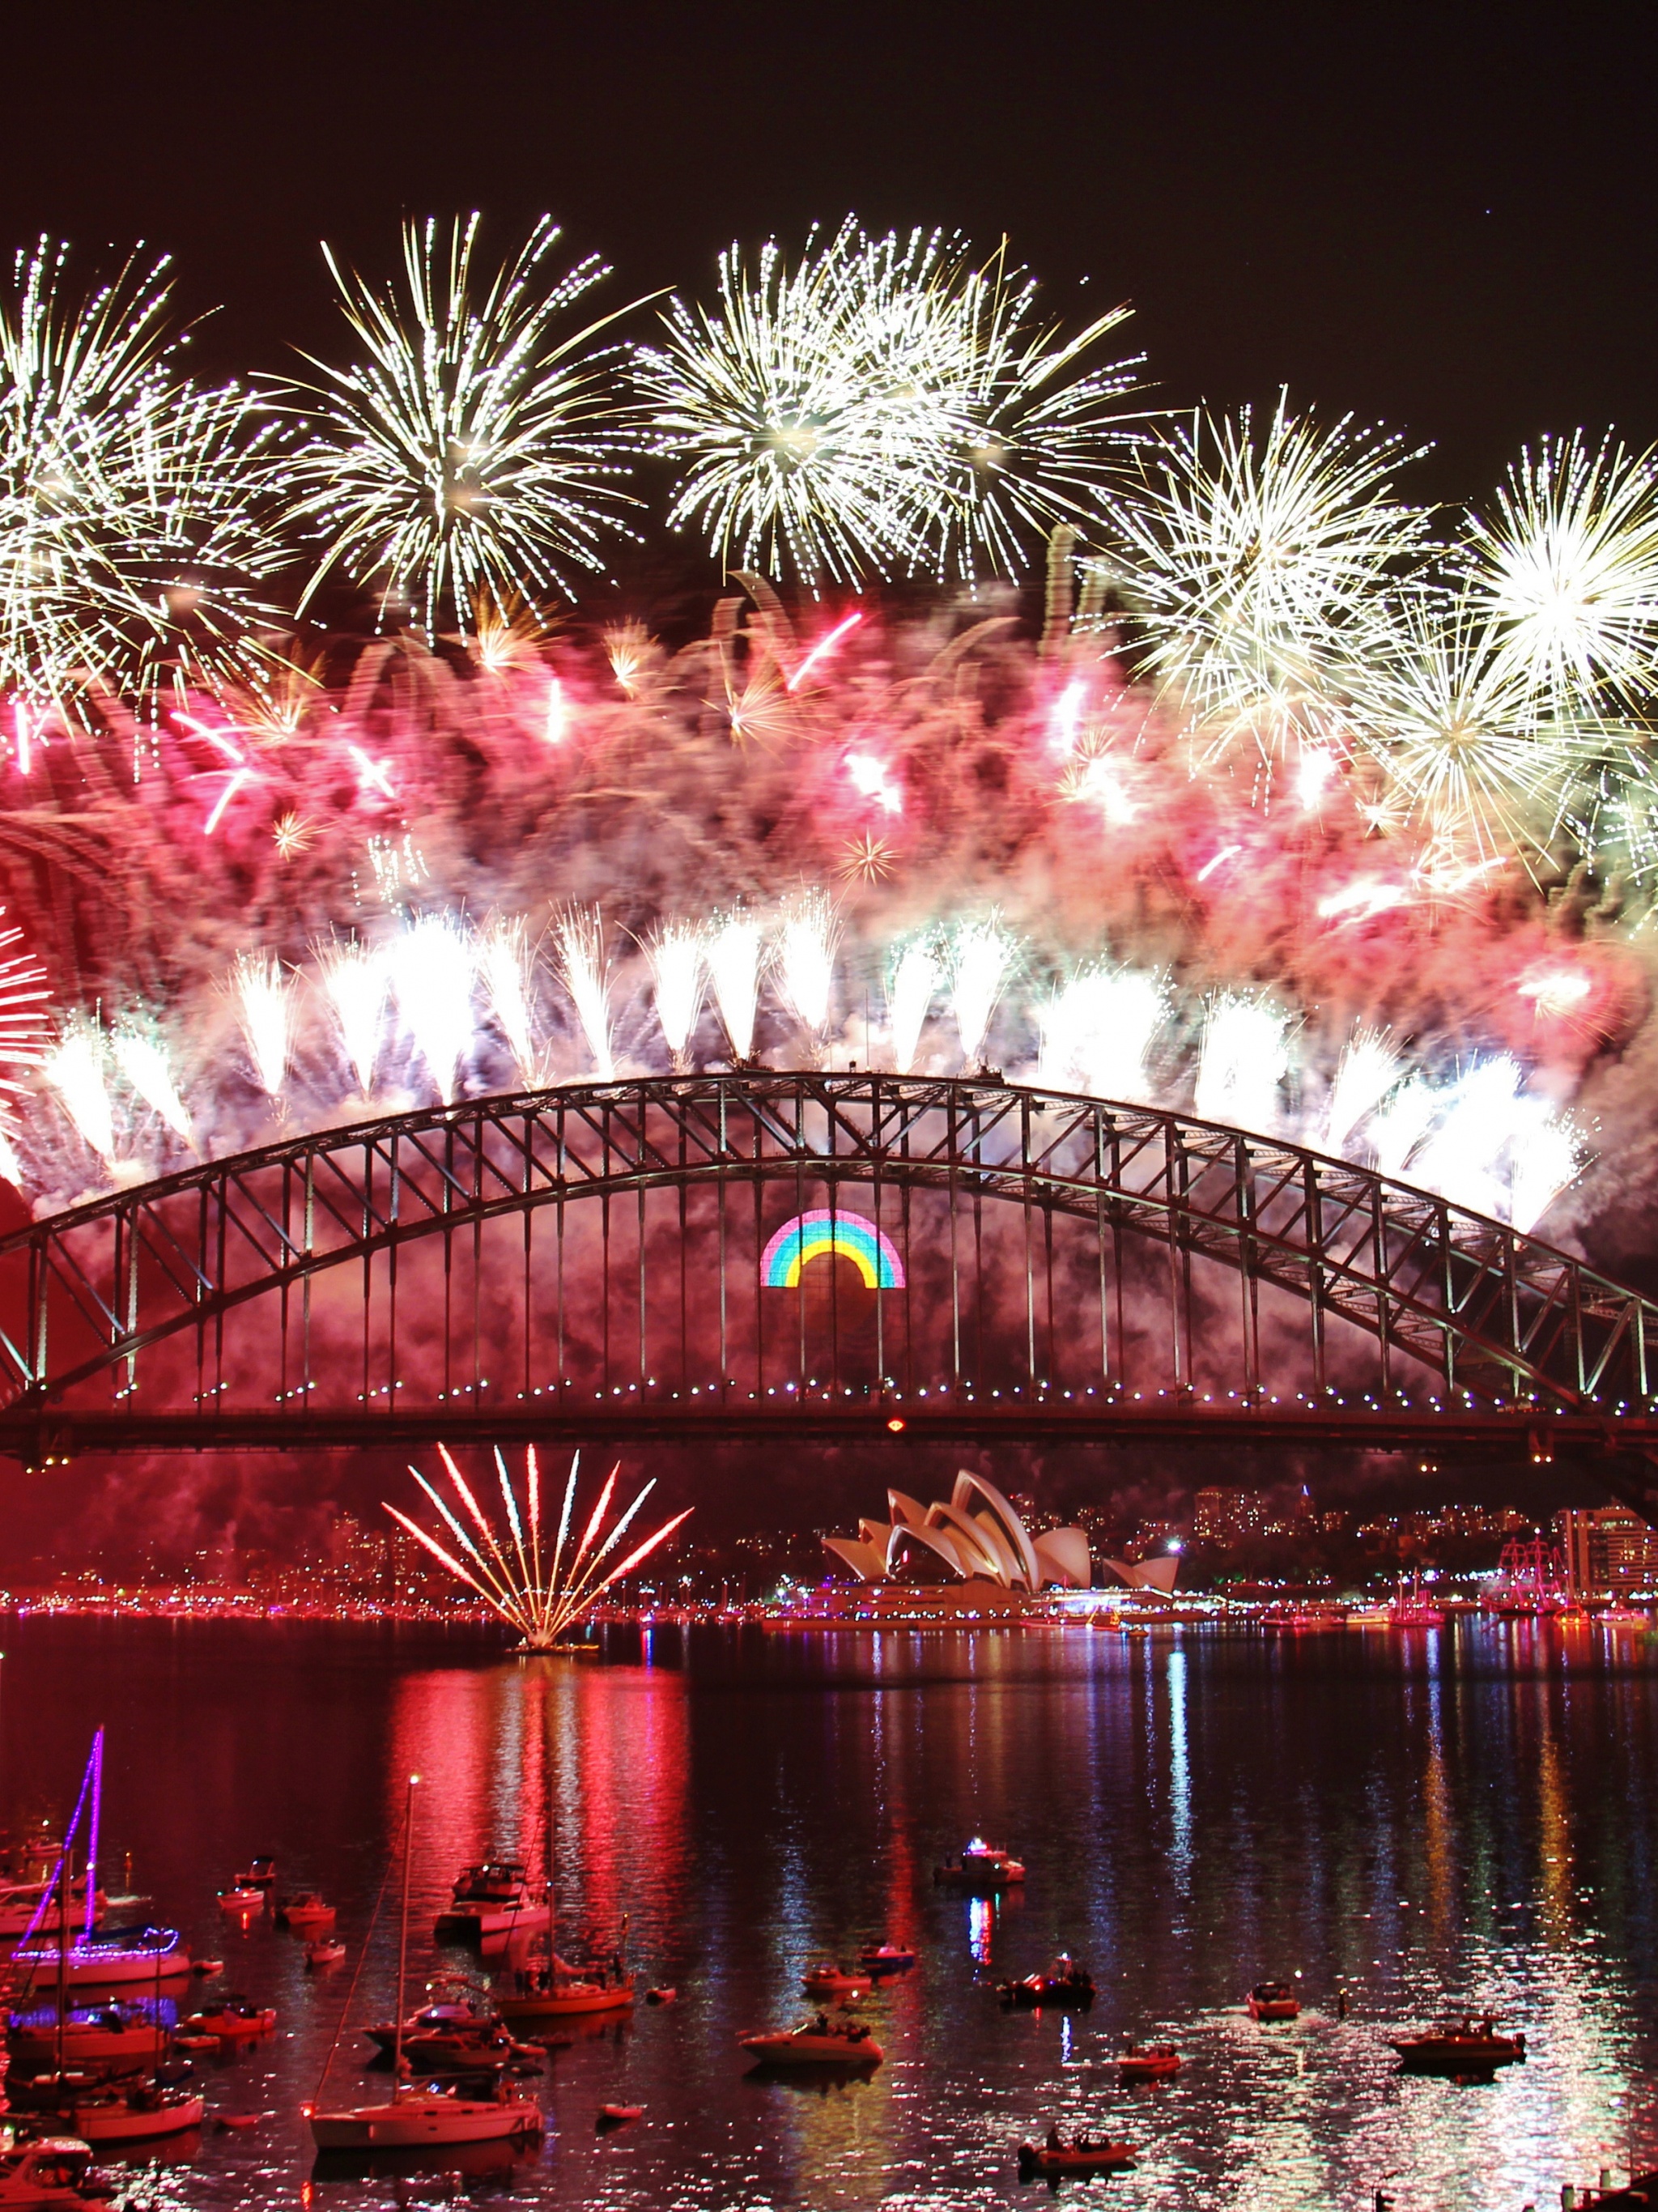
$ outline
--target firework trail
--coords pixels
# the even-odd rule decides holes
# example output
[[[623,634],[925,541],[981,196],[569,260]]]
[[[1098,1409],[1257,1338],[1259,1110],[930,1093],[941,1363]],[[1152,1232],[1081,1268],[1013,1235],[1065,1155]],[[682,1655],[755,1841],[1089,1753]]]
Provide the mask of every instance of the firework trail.
[[[280,961],[259,953],[239,953],[232,974],[232,989],[244,1038],[256,1079],[270,1099],[280,1100],[286,1082],[292,1035],[292,989]]]
[[[131,1088],[180,1139],[193,1145],[194,1139],[191,1118],[177,1086],[166,1043],[154,1026],[142,1026],[131,1018],[117,1023],[109,1042],[116,1064]]]
[[[777,933],[774,951],[777,975],[783,1000],[805,1033],[809,1056],[819,1059],[829,1023],[835,969],[835,952],[841,933],[840,921],[830,901],[821,892],[807,892],[793,902],[786,912]]]
[[[1404,1065],[1386,1036],[1360,1028],[1344,1048],[1331,1091],[1329,1109],[1323,1139],[1324,1149],[1338,1157],[1345,1152],[1356,1131],[1376,1113],[1404,1074]]]
[[[1072,977],[1052,994],[1042,1012],[1042,1079],[1057,1087],[1073,1088],[1098,1097],[1133,1103],[1150,1103],[1154,1087],[1149,1066],[1152,1048],[1169,1012],[1167,990],[1156,977],[1128,970],[1096,966]]]
[[[689,1045],[701,1011],[706,979],[703,933],[692,925],[670,922],[647,939],[646,949],[653,976],[657,1015],[675,1073],[690,1072]]]
[[[381,1048],[390,982],[386,959],[378,949],[355,941],[333,939],[322,945],[316,957],[323,988],[337,1030],[340,1048],[355,1077],[359,1095],[366,1101],[373,1096],[375,1072]]]
[[[555,931],[560,974],[574,1006],[600,1081],[611,1081],[615,1073],[602,918],[598,908],[576,908],[562,917]]]
[[[1222,997],[1210,1010],[1205,1025],[1194,1097],[1195,1110],[1200,1118],[1271,1133],[1279,1124],[1281,1086],[1290,1067],[1286,1018],[1281,1010],[1262,1000]]]
[[[82,1139],[109,1166],[114,1164],[116,1145],[112,1104],[107,1086],[103,1039],[96,1027],[83,1018],[72,1016],[65,1023],[60,1042],[46,1056],[46,1074]]]
[[[399,1012],[424,1062],[441,1103],[447,1103],[456,1097],[460,1071],[471,1049],[475,1031],[473,1003],[474,951],[469,933],[459,915],[442,913],[424,915],[408,923],[391,941],[390,951],[391,975]]]
[[[743,1065],[752,1060],[764,934],[759,921],[740,911],[714,921],[704,940],[704,955],[715,1006],[726,1037],[733,1065]]]
[[[489,1009],[508,1047],[519,1083],[525,1088],[536,1088],[545,1079],[545,1067],[537,1041],[536,978],[537,963],[529,941],[527,924],[520,918],[496,918],[484,932],[478,945],[478,966]]]
[[[988,1030],[1016,956],[1017,946],[994,918],[961,924],[952,934],[947,951],[947,975],[951,1013],[956,1024],[963,1066],[970,1072],[982,1065],[982,1055]]]
[[[619,1469],[613,1469],[577,1543],[568,1544],[576,1488],[579,1454],[572,1461],[556,1544],[550,1559],[542,1544],[537,1466],[533,1445],[528,1453],[529,1526],[502,1455],[495,1452],[497,1480],[507,1527],[504,1538],[446,1449],[439,1447],[459,1510],[428,1480],[412,1466],[409,1471],[440,1516],[452,1549],[393,1504],[384,1506],[392,1517],[452,1576],[477,1595],[507,1626],[519,1632],[523,1650],[549,1650],[586,1618],[606,1591],[635,1571],[682,1526],[692,1509],[685,1509],[612,1564],[612,1557],[656,1484],[648,1481],[629,1506],[605,1527]]]
[[[891,963],[887,991],[888,1016],[896,1067],[901,1073],[913,1072],[916,1066],[920,1037],[936,994],[945,976],[930,938],[922,936],[897,949]]]

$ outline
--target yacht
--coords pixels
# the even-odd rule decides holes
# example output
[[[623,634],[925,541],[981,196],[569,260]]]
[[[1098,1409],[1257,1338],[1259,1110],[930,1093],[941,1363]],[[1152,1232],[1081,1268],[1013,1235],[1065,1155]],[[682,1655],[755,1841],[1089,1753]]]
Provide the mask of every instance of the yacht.
[[[55,1889],[50,1874],[39,1879],[0,1881],[0,1942],[14,1942],[35,1932],[56,1933],[64,1923],[60,1886]],[[82,1875],[70,1886],[68,1917],[70,1927],[83,1927],[100,1922],[108,1903],[102,1889],[94,1890],[88,1917],[87,1879]]]
[[[958,1860],[933,1869],[934,1884],[958,1888],[976,1894],[992,1894],[1024,1882],[1026,1869],[1005,1850],[991,1846],[975,1837],[964,1846]]]
[[[113,2191],[93,2181],[88,2173],[92,2154],[90,2145],[79,2138],[60,2136],[39,2138],[0,2153],[0,2207],[9,2212],[15,2208],[106,2203]]]
[[[1445,2021],[1430,2031],[1390,2040],[1390,2045],[1408,2071],[1476,2075],[1488,2072],[1498,2066],[1525,2062],[1527,2041],[1523,2033],[1507,2034],[1497,2030],[1492,2017],[1465,2014]]]
[[[822,2013],[812,2021],[785,2032],[758,2032],[739,2038],[739,2047],[768,2065],[824,2064],[858,2067],[879,2065],[884,2054],[866,2027],[851,2022],[831,2022]]]
[[[112,2004],[93,2012],[79,2008],[62,2021],[38,2014],[22,2021],[14,2021],[9,2037],[13,2062],[23,2071],[48,2064],[118,2070],[151,2065],[167,2051],[167,2030],[128,2008]]]
[[[524,1862],[493,1858],[465,1869],[452,1887],[451,1905],[439,1916],[439,1929],[451,1934],[459,1930],[479,1940],[540,1929],[550,1923],[549,1906],[532,1894]]]
[[[132,2087],[113,2087],[76,2099],[71,2122],[77,2136],[89,2143],[125,2143],[151,2140],[187,2132],[201,2126],[204,2114],[204,2099],[201,2094],[161,2087],[153,2082]]]
[[[35,1991],[61,1981],[68,1987],[109,1988],[137,1983],[153,1983],[187,1978],[192,1970],[190,1955],[176,1929],[146,1924],[134,1927],[95,1930],[74,1936],[65,1950],[60,1940],[44,1942],[39,1936],[13,1952],[13,1966],[23,1968]]]

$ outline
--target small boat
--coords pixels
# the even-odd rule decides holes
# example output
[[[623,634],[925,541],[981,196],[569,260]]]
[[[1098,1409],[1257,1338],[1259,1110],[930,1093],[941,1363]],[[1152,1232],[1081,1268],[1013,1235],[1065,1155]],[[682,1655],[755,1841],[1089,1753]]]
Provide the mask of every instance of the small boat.
[[[643,2107],[615,2104],[604,2104],[599,2108],[596,2125],[601,2130],[616,2128],[642,2119]]]
[[[276,1925],[295,1929],[314,1927],[331,1926],[336,1917],[336,1908],[314,1892],[305,1892],[276,1902],[274,1916]]]
[[[267,1893],[263,1887],[251,1885],[239,1885],[217,1893],[217,1900],[222,1909],[236,1914],[249,1913],[263,1910]]]
[[[148,2085],[106,2092],[75,2101],[72,2124],[77,2136],[89,2143],[138,2142],[183,2133],[202,2125],[205,2100],[200,2095]]]
[[[875,1976],[903,1972],[914,1967],[917,1956],[913,1949],[884,1942],[878,1946],[867,1948],[859,1954],[859,1964],[866,1972]]]
[[[61,1978],[68,1987],[113,1987],[136,1982],[152,1983],[189,1976],[191,1961],[177,1930],[147,1924],[79,1935],[72,1940],[62,1964]],[[36,1990],[54,1986],[60,1978],[61,1945],[36,1940],[13,1953],[14,1966],[23,1968]]]
[[[519,2021],[600,2014],[631,2009],[635,2002],[635,1984],[630,1974],[616,1974],[605,1967],[573,1968],[560,1966],[540,1977],[541,1985],[524,1993],[498,1998],[501,2014],[507,2021]]]
[[[0,2208],[65,2206],[106,2202],[113,2192],[90,2176],[91,2146],[79,2138],[60,2136],[42,2137],[0,2153]]]
[[[10,1942],[33,1933],[56,1933],[64,1923],[61,1881],[55,1884],[48,1873],[43,1879],[0,1881],[0,1942]],[[82,1875],[69,1885],[68,1922],[72,1928],[86,1926],[88,1919],[86,1877]],[[90,1918],[93,1923],[101,1920],[108,1901],[103,1890],[94,1890]],[[35,1860],[49,1867],[56,1861],[55,1850]]]
[[[739,2039],[740,2048],[769,2065],[824,2064],[858,2067],[880,2064],[884,2053],[866,2027],[851,2022],[832,2023],[821,2013],[816,2019],[791,2031],[753,2033]]]
[[[437,1925],[440,1933],[460,1933],[477,1939],[535,1931],[549,1925],[550,1916],[548,1904],[533,1897],[525,1863],[516,1860],[489,1859],[465,1869],[452,1886],[451,1905],[440,1914]]]
[[[271,1856],[258,1856],[252,1859],[246,1869],[237,1874],[233,1880],[236,1887],[267,1889],[273,1886],[276,1877],[276,1859]]]
[[[404,2037],[402,2050],[416,2075],[485,2073],[502,2070],[513,2060],[536,2056],[532,2046],[519,2043],[499,2027],[469,2032],[440,2028]]]
[[[101,2071],[143,2069],[164,2054],[168,2040],[167,2029],[136,2011],[113,2003],[95,2011],[76,2010],[64,2021],[61,2030],[61,2058],[66,2067],[93,2067]],[[47,2020],[36,2014],[22,2021],[14,2020],[9,2036],[14,2063],[23,2069],[58,2061],[60,2032],[56,2018]]]
[[[398,2087],[389,2102],[322,2111],[310,2106],[303,2108],[319,2149],[414,2148],[511,2139],[525,2140],[541,2134],[544,2124],[539,2106],[532,2099],[510,2094],[502,2085],[494,2098],[464,2097],[440,2089]]]
[[[175,2050],[194,2056],[203,2055],[218,2051],[222,2047],[221,2039],[216,2035],[186,2031],[175,2033],[173,2041]]]
[[[214,2008],[190,2014],[181,2025],[187,2033],[214,2037],[222,2043],[250,2040],[273,2031],[278,2016],[274,2007],[258,2007],[242,2000],[227,1999]]]
[[[670,1986],[653,1986],[645,1991],[645,2002],[647,2005],[662,2006],[672,2003],[677,2000],[677,1987]]]
[[[264,2115],[257,2112],[221,2112],[216,2116],[215,2125],[217,2131],[232,2132],[250,2130],[259,2124]]]
[[[346,1958],[347,1949],[343,1941],[332,1936],[308,1944],[306,1950],[307,1969],[313,1971],[339,1964]]]
[[[1160,2043],[1145,2045],[1131,2041],[1119,2056],[1117,2063],[1123,2078],[1133,2081],[1155,2081],[1169,2078],[1180,2070],[1182,2062],[1178,2051],[1172,2044]]]
[[[1406,2071],[1481,2075],[1503,2065],[1524,2062],[1527,2054],[1524,2033],[1508,2035],[1497,2031],[1491,2016],[1465,2014],[1443,2021],[1436,2028],[1413,2036],[1389,2039],[1390,2047],[1399,2055]]]
[[[409,2015],[402,2024],[401,2034],[405,2040],[433,2031],[446,2031],[459,2037],[487,2033],[501,2028],[501,2016],[496,2011],[482,2009],[475,2000],[447,2001],[428,2005]],[[397,2022],[386,2022],[366,2027],[362,2032],[385,2053],[391,2054],[398,2043],[399,2032]]]
[[[998,1986],[998,1994],[1004,2008],[1047,2007],[1062,2009],[1085,2010],[1092,2007],[1096,1988],[1088,1971],[1062,1954],[1046,1973],[1033,1974],[1022,1979],[1005,1981]]]
[[[1245,2005],[1250,2015],[1256,2021],[1287,2021],[1297,2018],[1301,2008],[1299,1998],[1291,1984],[1278,1979],[1258,1983],[1248,1992]]]
[[[222,1972],[224,1963],[222,1959],[197,1957],[191,1961],[191,1974],[198,1978],[210,1978]]]
[[[874,1987],[873,1978],[867,1973],[852,1972],[835,1963],[825,1961],[811,1967],[801,1980],[804,1994],[818,1998],[834,1997],[843,2000],[869,1995]]]
[[[1027,2142],[1019,2147],[1018,2160],[1022,2178],[1079,2176],[1124,2170],[1135,2165],[1135,2147],[1126,2142],[1108,2140],[1097,2142],[1081,2134],[1067,2144],[1059,2140],[1057,2130],[1052,2130],[1047,2142],[1038,2144]]]
[[[991,1894],[1024,1882],[1026,1869],[1004,1850],[993,1848],[976,1837],[965,1846],[957,1860],[933,1869],[933,1883],[978,1894]]]

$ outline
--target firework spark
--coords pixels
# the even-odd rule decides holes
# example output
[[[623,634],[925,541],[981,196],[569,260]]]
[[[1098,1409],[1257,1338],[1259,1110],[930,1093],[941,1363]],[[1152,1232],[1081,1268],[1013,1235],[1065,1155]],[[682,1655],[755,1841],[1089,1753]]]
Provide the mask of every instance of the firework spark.
[[[191,1144],[195,1139],[190,1115],[179,1091],[167,1051],[158,1029],[130,1018],[117,1023],[110,1041],[115,1061],[129,1085],[179,1137]]]
[[[1263,1000],[1223,996],[1211,1006],[1205,1025],[1194,1102],[1196,1113],[1204,1119],[1269,1133],[1279,1125],[1281,1086],[1289,1067],[1286,1017],[1281,1009]]]
[[[390,983],[386,959],[380,949],[351,940],[335,940],[325,944],[316,955],[325,994],[338,1032],[340,1046],[355,1077],[358,1092],[365,1100],[372,1097],[376,1066],[381,1049]]]
[[[957,1028],[963,1066],[970,1071],[980,1067],[990,1024],[1007,981],[1017,951],[1014,942],[994,918],[961,924],[951,934],[947,954],[950,1001]]]
[[[246,951],[238,956],[232,972],[232,992],[255,1079],[270,1098],[280,1099],[286,1081],[292,1037],[292,988],[280,961],[259,953]]]
[[[107,1086],[106,1048],[101,1031],[93,1023],[77,1015],[65,1020],[58,1044],[46,1055],[46,1075],[73,1125],[83,1141],[108,1165],[113,1164],[116,1146],[112,1104]]]
[[[758,1006],[759,981],[763,933],[760,922],[747,913],[737,912],[713,922],[704,939],[704,951],[714,1004],[726,1034],[733,1065],[744,1065],[752,1060]]]
[[[529,940],[527,923],[521,918],[497,918],[483,934],[478,948],[478,964],[489,1010],[511,1053],[519,1082],[526,1088],[537,1088],[546,1078],[544,1056],[538,1046],[536,983],[538,961]]]
[[[614,1077],[608,985],[602,921],[598,908],[574,908],[560,919],[554,931],[559,971],[574,1006],[600,1081],[610,1082]]]
[[[809,1054],[820,1054],[830,1018],[836,948],[841,936],[841,923],[833,904],[823,893],[811,890],[796,899],[786,910],[777,934],[774,953],[777,977],[782,996],[806,1035]]]
[[[460,627],[462,614],[484,598],[499,605],[552,592],[571,597],[573,572],[602,568],[602,547],[626,502],[617,478],[631,441],[613,391],[614,350],[592,343],[609,319],[568,331],[568,311],[609,272],[595,255],[555,276],[549,264],[561,233],[544,216],[513,259],[485,282],[473,269],[478,221],[406,225],[404,240],[405,299],[378,289],[325,252],[346,319],[362,351],[344,368],[313,361],[319,381],[288,386],[288,404],[313,427],[290,464],[289,521],[324,540],[301,605],[338,568],[355,581],[376,581],[386,606],[406,599],[424,634]]]
[[[473,999],[475,965],[473,945],[460,917],[446,913],[425,915],[409,923],[390,943],[390,969],[398,1008],[443,1103],[455,1097],[461,1066],[471,1054],[475,1036]]]
[[[1041,1014],[1042,1041],[1041,1079],[1060,1088],[1075,1088],[1096,1097],[1132,1103],[1147,1103],[1154,1093],[1149,1063],[1153,1046],[1169,1013],[1169,993],[1161,980],[1143,973],[1102,965],[1082,970],[1054,992]]]
[[[675,1073],[689,1073],[690,1042],[701,1011],[706,982],[703,933],[694,925],[670,922],[647,940],[646,948],[653,978],[655,1008]]]
[[[505,1534],[483,1507],[446,1447],[438,1447],[459,1510],[416,1468],[409,1470],[444,1522],[453,1551],[389,1501],[384,1509],[449,1572],[477,1594],[504,1623],[519,1632],[522,1650],[549,1650],[582,1621],[607,1590],[632,1573],[677,1530],[693,1509],[677,1514],[612,1565],[612,1556],[656,1484],[648,1481],[627,1509],[606,1527],[619,1468],[613,1468],[579,1538],[571,1542],[580,1453],[573,1458],[551,1553],[544,1540],[538,1463],[533,1444],[527,1452],[525,1498],[521,1501],[499,1449],[494,1455],[506,1526]]]

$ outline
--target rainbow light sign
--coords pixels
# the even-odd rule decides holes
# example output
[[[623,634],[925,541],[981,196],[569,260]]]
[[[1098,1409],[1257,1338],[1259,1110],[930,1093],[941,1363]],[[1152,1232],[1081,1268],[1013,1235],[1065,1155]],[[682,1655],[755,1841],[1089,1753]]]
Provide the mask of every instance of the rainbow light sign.
[[[817,1209],[795,1216],[772,1237],[762,1254],[762,1280],[765,1287],[792,1288],[799,1285],[803,1267],[812,1260],[829,1255],[844,1255],[855,1264],[865,1285],[872,1290],[904,1287],[905,1277],[902,1261],[891,1240],[874,1224],[859,1215]]]

